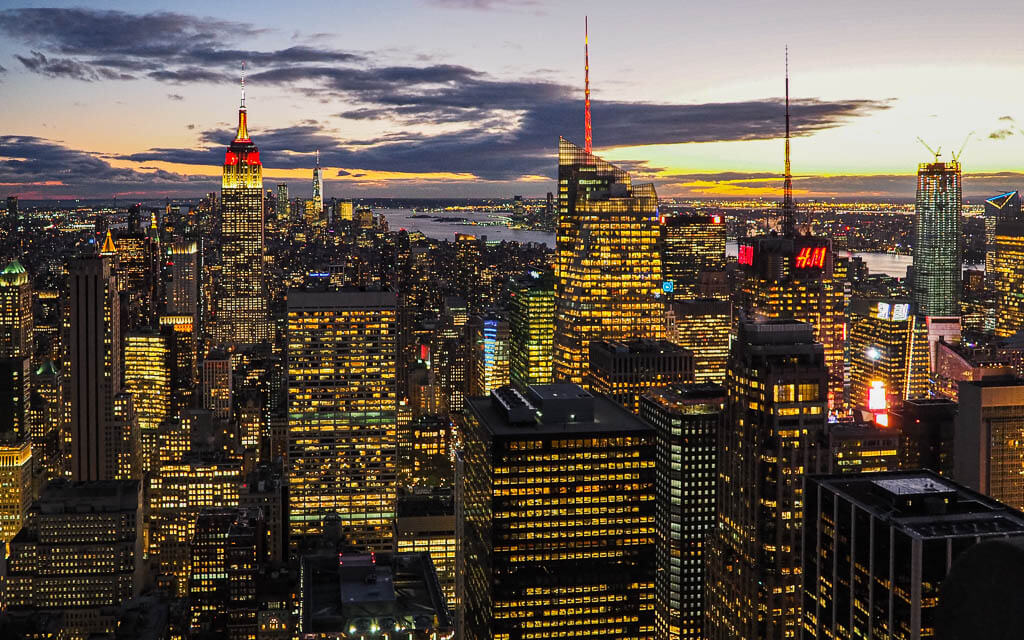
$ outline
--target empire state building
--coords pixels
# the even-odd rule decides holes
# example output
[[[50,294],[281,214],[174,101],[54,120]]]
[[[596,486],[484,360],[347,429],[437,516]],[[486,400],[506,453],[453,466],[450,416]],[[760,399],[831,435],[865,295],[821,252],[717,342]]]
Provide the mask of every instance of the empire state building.
[[[247,129],[247,115],[243,77],[237,134],[226,152],[222,175],[222,201],[220,225],[221,258],[222,270],[215,309],[214,327],[215,337],[220,343],[251,344],[271,340],[272,328],[268,318],[266,291],[264,281],[264,255],[265,251],[262,167],[258,149],[249,136]]]

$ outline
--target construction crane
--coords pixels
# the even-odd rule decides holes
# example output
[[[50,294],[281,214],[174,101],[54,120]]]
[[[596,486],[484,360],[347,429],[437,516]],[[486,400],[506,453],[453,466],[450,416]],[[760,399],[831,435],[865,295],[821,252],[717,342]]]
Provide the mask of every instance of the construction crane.
[[[938,150],[934,150],[920,137],[916,137],[917,141],[921,143],[928,151],[934,155],[935,160],[936,164],[941,153],[941,146],[938,147]]]
[[[966,137],[958,152],[952,154],[953,161],[959,163],[959,160],[963,152],[965,147],[972,135],[974,135],[975,131],[971,131]]]

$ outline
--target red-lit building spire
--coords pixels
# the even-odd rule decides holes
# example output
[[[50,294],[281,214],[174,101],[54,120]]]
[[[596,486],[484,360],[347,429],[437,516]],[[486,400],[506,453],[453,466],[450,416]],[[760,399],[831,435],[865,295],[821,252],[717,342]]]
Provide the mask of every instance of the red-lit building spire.
[[[585,17],[585,148],[586,153],[592,153],[592,134],[591,109],[589,79],[589,56],[588,17]]]

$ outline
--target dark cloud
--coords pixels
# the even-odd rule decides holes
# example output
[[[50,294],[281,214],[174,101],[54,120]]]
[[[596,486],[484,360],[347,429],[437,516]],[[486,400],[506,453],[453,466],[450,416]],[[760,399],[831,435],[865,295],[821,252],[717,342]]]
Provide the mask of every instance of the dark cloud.
[[[0,30],[13,39],[28,43],[32,47],[30,55],[15,55],[28,70],[53,77],[67,77],[81,80],[114,79],[131,79],[141,72],[154,79],[173,83],[190,82],[219,82],[228,77],[234,79],[242,61],[261,67],[310,63],[349,63],[361,60],[360,55],[331,49],[295,46],[273,51],[261,51],[224,47],[223,42],[237,42],[258,34],[262,31],[244,23],[204,18],[169,12],[142,14],[74,8],[70,9],[13,9],[0,11]],[[139,34],[160,34],[156,38]]]
[[[22,184],[24,189],[45,191],[48,195],[107,195],[130,192],[152,192],[160,190],[180,190],[191,193],[201,184],[214,182],[206,176],[188,176],[161,170],[143,172],[128,168],[117,168],[98,155],[70,148],[53,141],[33,136],[0,135],[0,183]]]
[[[501,8],[520,8],[537,7],[540,3],[535,0],[427,0],[428,4],[446,8],[463,9],[491,10]]]
[[[168,99],[175,101],[181,101],[185,99],[179,94],[170,93],[168,94],[167,95]]]

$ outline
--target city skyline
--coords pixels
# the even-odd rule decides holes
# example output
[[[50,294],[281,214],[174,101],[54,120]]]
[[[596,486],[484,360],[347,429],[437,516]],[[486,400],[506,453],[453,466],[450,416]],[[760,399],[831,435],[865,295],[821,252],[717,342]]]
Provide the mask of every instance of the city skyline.
[[[583,8],[536,2],[434,0],[346,8],[344,25],[324,32],[316,18],[333,15],[325,3],[292,15],[272,5],[255,5],[244,15],[191,2],[178,5],[178,12],[160,12],[155,4],[106,4],[104,9],[8,9],[1,11],[0,80],[8,97],[5,124],[0,131],[0,186],[24,199],[192,196],[215,188],[223,146],[230,142],[230,119],[242,61],[248,64],[253,135],[261,141],[269,181],[290,183],[296,195],[305,196],[318,147],[329,196],[507,197],[514,193],[538,197],[553,188],[552,151],[559,133],[583,143]],[[908,198],[913,194],[915,165],[931,158],[915,137],[954,152],[966,138],[964,196],[974,198],[1017,187],[1020,175],[1015,149],[1021,136],[1014,92],[1004,81],[1021,52],[1004,47],[992,63],[992,43],[971,26],[996,16],[1009,20],[1023,9],[999,2],[965,17],[944,3],[933,3],[927,16],[887,5],[884,21],[870,5],[854,16],[821,7],[801,11],[798,24],[788,24],[799,3],[737,11],[730,4],[681,8],[653,1],[647,8],[663,20],[622,19],[611,3],[588,3],[594,151],[655,185],[663,197],[782,197],[783,46],[791,45],[794,196]]]

